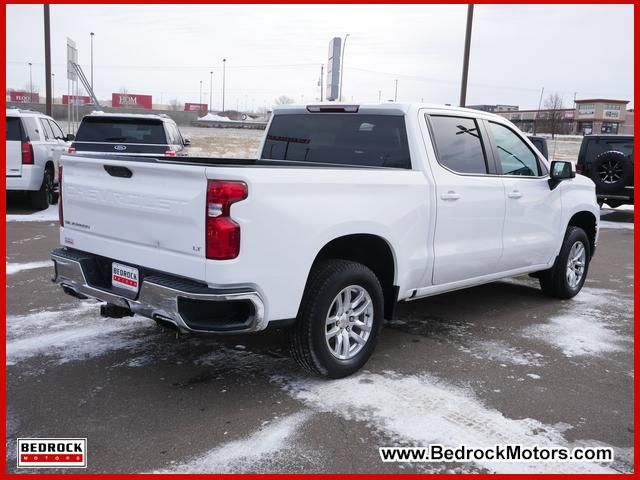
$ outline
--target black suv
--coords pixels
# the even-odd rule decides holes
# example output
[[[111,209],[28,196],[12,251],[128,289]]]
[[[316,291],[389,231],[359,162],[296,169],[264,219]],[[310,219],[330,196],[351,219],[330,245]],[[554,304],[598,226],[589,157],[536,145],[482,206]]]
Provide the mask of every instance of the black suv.
[[[147,114],[122,114],[98,112],[93,112],[83,118],[77,132],[75,140],[69,149],[69,153],[92,153],[125,155],[130,156],[180,156],[185,155],[184,148],[190,144],[190,140],[183,137],[176,124],[171,118],[165,115]]]
[[[613,209],[624,204],[634,204],[634,187],[633,136],[613,135],[588,135],[583,138],[576,167],[576,171],[592,179],[596,186],[597,201],[601,206],[604,202]]]

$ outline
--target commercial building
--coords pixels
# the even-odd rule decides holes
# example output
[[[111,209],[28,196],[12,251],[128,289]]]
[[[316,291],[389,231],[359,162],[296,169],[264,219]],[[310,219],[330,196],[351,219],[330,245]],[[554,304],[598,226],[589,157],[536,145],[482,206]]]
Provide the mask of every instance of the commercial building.
[[[473,105],[467,106],[467,108],[493,113],[504,112],[515,111],[519,110],[519,106],[507,105],[488,105],[484,104],[482,105]]]

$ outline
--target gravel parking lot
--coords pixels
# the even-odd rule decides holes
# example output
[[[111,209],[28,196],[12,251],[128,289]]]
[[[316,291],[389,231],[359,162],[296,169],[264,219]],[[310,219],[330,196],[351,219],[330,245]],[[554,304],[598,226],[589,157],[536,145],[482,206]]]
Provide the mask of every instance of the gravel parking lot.
[[[302,373],[289,356],[283,331],[271,331],[253,335],[210,338],[179,336],[144,318],[101,319],[98,304],[69,297],[51,283],[50,251],[58,245],[57,208],[34,214],[18,199],[9,199],[7,221],[7,458],[9,471],[15,471],[17,437],[88,437],[88,472],[341,472],[346,473],[393,472],[541,472],[631,472],[633,468],[633,209],[603,210],[599,245],[584,290],[573,300],[557,301],[543,296],[534,279],[522,277],[399,305],[396,318],[388,323],[365,372],[339,381],[318,380]],[[505,443],[547,446],[611,446],[616,451],[614,463],[381,463],[378,451],[379,446],[419,446],[433,443],[481,447]],[[184,128],[193,137],[193,154],[243,157],[255,153],[262,131]],[[574,148],[567,139],[556,151],[570,157]]]

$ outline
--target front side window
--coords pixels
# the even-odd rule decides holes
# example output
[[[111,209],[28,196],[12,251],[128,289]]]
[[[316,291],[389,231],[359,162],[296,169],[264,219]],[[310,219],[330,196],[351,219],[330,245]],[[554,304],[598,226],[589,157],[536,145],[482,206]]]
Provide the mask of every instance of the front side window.
[[[540,176],[540,171],[538,161],[536,156],[533,152],[517,134],[505,126],[496,123],[488,122],[489,129],[494,139],[498,155],[499,162],[503,175],[536,176]]]
[[[460,117],[431,115],[430,122],[439,163],[454,172],[466,174],[487,174],[487,167],[486,158],[478,125],[474,119]]]
[[[58,124],[54,121],[50,120],[48,120],[50,126],[53,132],[55,138],[63,139],[66,137],[65,136],[62,131]]]
[[[45,139],[48,140],[52,140],[54,139],[54,135],[50,125],[49,126],[49,122],[45,119],[40,117],[40,122],[42,126],[45,135]]]

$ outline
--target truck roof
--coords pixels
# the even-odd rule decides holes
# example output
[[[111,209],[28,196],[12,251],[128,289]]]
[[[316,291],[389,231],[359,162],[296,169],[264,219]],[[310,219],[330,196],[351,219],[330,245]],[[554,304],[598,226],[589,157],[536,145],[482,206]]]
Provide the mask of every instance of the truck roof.
[[[338,109],[345,108],[344,112],[348,114],[351,108],[354,112],[384,115],[405,115],[413,111],[424,109],[444,110],[455,112],[467,113],[475,117],[489,117],[498,119],[504,121],[504,117],[487,112],[471,109],[447,105],[423,103],[405,103],[387,102],[385,103],[359,104],[349,103],[333,103],[311,104],[307,105],[299,104],[281,105],[274,107],[273,114],[279,114],[312,113],[310,109],[317,109],[321,112],[324,110],[329,113],[334,109]]]

